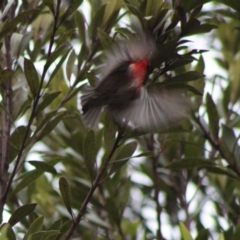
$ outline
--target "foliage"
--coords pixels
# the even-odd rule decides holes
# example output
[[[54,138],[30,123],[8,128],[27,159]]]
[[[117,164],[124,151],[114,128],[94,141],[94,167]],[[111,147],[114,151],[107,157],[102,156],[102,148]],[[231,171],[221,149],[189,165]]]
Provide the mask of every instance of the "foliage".
[[[172,1],[150,0],[98,1],[92,0],[88,2],[79,0],[9,1],[0,1],[1,17],[0,29],[1,139],[0,183],[0,239],[39,239],[43,240],[78,239],[181,239],[195,239],[199,240],[216,239],[239,239],[240,155],[239,133],[240,123],[239,105],[240,93],[239,76],[240,52],[239,3],[235,0],[218,0],[213,2],[205,0],[180,0]],[[159,81],[159,86],[168,85],[176,88],[185,87],[192,102],[191,116],[178,124],[157,132],[145,133],[116,125],[107,112],[103,112],[100,129],[96,131],[89,130],[83,125],[79,106],[79,96],[86,81],[94,85],[98,76],[96,70],[106,50],[115,42],[143,31],[152,38],[157,47],[156,56],[150,64],[149,83]],[[205,65],[204,54],[208,50],[218,52],[216,59],[219,69],[212,69],[213,76],[204,76]],[[189,35],[208,36],[210,44],[191,50]],[[211,225],[205,222],[206,217],[211,218]],[[87,3],[90,7],[90,14],[86,12]],[[209,3],[210,8],[203,8]]]

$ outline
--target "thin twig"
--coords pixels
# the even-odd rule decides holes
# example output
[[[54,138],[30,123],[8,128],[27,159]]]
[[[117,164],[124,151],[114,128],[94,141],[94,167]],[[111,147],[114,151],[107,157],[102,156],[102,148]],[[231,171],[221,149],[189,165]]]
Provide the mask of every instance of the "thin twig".
[[[215,142],[208,131],[205,129],[199,118],[194,115],[194,119],[198,124],[200,128],[201,129],[204,136],[209,142],[213,148],[214,148],[219,152],[220,156],[228,162],[229,166],[230,170],[231,168],[240,178],[240,172],[238,168],[236,166],[232,164],[230,158],[229,160],[225,152],[220,146],[218,142]]]
[[[161,216],[162,208],[159,202],[159,188],[160,190],[159,184],[159,180],[157,171],[158,165],[158,155],[157,157],[155,153],[154,155],[154,136],[152,133],[151,137],[149,147],[148,145],[149,150],[153,152],[152,163],[153,184],[154,186],[154,198],[153,196],[156,206],[156,211],[158,228],[157,231],[157,239],[160,240],[164,239],[161,232]]]
[[[112,157],[114,153],[118,147],[119,145],[120,140],[121,142],[123,130],[121,128],[118,132],[118,135],[113,146],[111,151],[109,155],[103,163],[103,164],[99,170],[97,175],[83,203],[80,208],[77,216],[66,236],[65,239],[66,240],[70,239],[74,231],[82,219],[83,216],[86,210],[87,206],[91,199],[94,192],[99,185],[100,183],[100,181],[105,172]]]

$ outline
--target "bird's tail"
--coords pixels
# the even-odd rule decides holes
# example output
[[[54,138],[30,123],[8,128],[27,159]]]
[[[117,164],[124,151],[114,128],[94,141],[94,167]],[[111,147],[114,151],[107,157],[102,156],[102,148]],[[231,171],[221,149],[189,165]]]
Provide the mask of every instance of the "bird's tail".
[[[89,87],[85,87],[83,90],[83,94],[80,99],[81,99],[81,102],[83,114],[83,120],[84,124],[88,126],[93,129],[96,129],[98,126],[100,116],[102,109],[102,107],[98,105],[97,100],[95,96],[95,92],[94,88]]]

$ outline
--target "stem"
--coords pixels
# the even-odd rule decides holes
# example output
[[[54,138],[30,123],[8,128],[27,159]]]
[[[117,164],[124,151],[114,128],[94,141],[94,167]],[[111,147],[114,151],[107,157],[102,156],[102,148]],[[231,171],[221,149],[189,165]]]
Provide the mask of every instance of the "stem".
[[[2,103],[5,109],[1,111],[2,122],[1,137],[1,149],[0,172],[0,225],[3,219],[2,215],[6,199],[5,195],[5,191],[7,186],[8,174],[8,169],[9,165],[8,162],[9,158],[10,140],[10,132],[12,124],[12,87],[12,79],[11,77],[6,80],[5,84],[2,84],[2,90],[3,88],[2,97]],[[4,40],[5,50],[6,48],[5,60],[2,64],[2,68],[12,69],[11,47],[10,45],[11,33],[6,35]],[[13,4],[8,14],[10,19],[14,19],[15,9],[15,4]]]
[[[198,124],[202,131],[204,136],[209,142],[213,148],[214,148],[219,152],[220,156],[228,162],[229,166],[230,170],[231,168],[240,178],[240,173],[239,169],[234,166],[237,164],[232,164],[225,152],[220,146],[218,142],[216,143],[212,138],[209,132],[207,132],[207,131],[202,124],[199,118],[194,115],[193,114],[194,119]]]
[[[156,214],[157,214],[156,218],[158,226],[157,233],[157,239],[160,240],[164,239],[161,232],[161,216],[162,208],[159,202],[159,182],[157,170],[158,164],[158,158],[154,153],[154,136],[152,133],[150,141],[150,145],[148,146],[149,150],[153,152],[152,163],[153,184],[154,186],[154,196],[153,198],[155,202],[156,206]]]
[[[106,159],[103,164],[99,170],[97,175],[84,201],[79,210],[79,212],[76,218],[66,236],[65,239],[66,240],[70,239],[74,231],[80,222],[86,210],[88,203],[89,203],[94,192],[99,185],[100,183],[100,181],[105,172],[112,157],[117,148],[118,148],[120,140],[122,139],[122,135],[123,131],[121,128],[118,132],[118,135],[116,139],[112,149],[109,155]]]
[[[32,124],[35,117],[36,110],[40,99],[41,97],[41,91],[47,71],[46,64],[45,64],[41,78],[39,87],[38,92],[36,96],[33,101],[33,106],[29,121],[27,125],[25,134],[22,140],[18,155],[16,161],[14,168],[10,176],[4,193],[2,197],[3,201],[3,205],[5,204],[12,182],[19,168],[23,163],[23,161],[21,161],[22,157],[24,151],[26,146],[26,144],[30,130]],[[57,23],[59,15],[60,6],[61,0],[58,0],[57,3],[54,19],[55,21],[54,20],[53,32],[51,36],[49,47],[47,55],[47,59],[49,58],[52,51],[52,49],[54,42],[54,37],[57,30]]]

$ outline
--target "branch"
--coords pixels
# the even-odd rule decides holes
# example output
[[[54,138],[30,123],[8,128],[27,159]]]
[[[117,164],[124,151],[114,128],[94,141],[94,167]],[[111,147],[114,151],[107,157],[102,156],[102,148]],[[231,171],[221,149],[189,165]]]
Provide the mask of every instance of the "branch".
[[[5,203],[13,180],[17,172],[17,171],[22,164],[24,159],[22,157],[24,150],[25,150],[27,141],[31,126],[35,117],[36,110],[40,99],[41,97],[41,91],[44,81],[46,73],[47,73],[46,62],[43,71],[41,78],[39,87],[37,95],[34,99],[33,104],[32,112],[27,125],[25,134],[22,141],[19,151],[14,168],[9,178],[6,189],[2,197],[4,202]],[[58,0],[54,17],[54,22],[53,31],[51,37],[48,51],[47,55],[47,59],[50,57],[54,43],[54,39],[56,32],[58,28],[57,23],[59,15],[60,10],[60,6],[61,0]]]
[[[9,158],[10,140],[10,132],[12,124],[11,115],[12,117],[12,79],[11,77],[6,80],[5,84],[2,84],[2,103],[4,108],[1,113],[2,120],[1,139],[1,149],[0,172],[0,223],[2,223],[2,215],[4,206],[6,201],[5,192],[7,187],[8,175],[8,169],[9,165],[8,162]],[[6,52],[5,57],[2,63],[2,68],[12,69],[12,61],[10,41],[12,33],[8,33],[4,39],[4,44]],[[8,15],[9,15],[9,19],[13,19],[14,17],[16,5],[14,4],[10,8]]]
[[[109,155],[106,159],[103,164],[99,170],[97,175],[83,203],[79,210],[78,214],[76,218],[73,222],[71,227],[65,238],[65,240],[69,240],[72,235],[74,231],[80,222],[86,210],[87,206],[91,199],[94,192],[99,185],[102,177],[104,174],[113,155],[116,150],[117,149],[122,138],[123,129],[119,129],[117,138],[116,139],[112,149]]]
[[[158,158],[154,153],[154,136],[152,133],[150,141],[150,145],[148,146],[149,150],[153,152],[152,163],[153,184],[154,186],[154,198],[153,196],[156,205],[157,225],[158,223],[157,236],[157,240],[161,240],[164,239],[161,232],[161,222],[160,215],[161,217],[162,208],[159,202],[159,182],[157,170],[158,164]]]
[[[219,139],[218,142],[215,142],[208,131],[205,129],[199,118],[194,115],[193,114],[194,119],[197,123],[202,131],[205,138],[208,140],[212,147],[218,151],[221,157],[227,161],[229,165],[230,170],[231,168],[240,178],[240,173],[239,169],[236,168],[235,164],[231,164],[231,160],[228,159],[228,157],[225,152],[220,146],[219,143]]]

